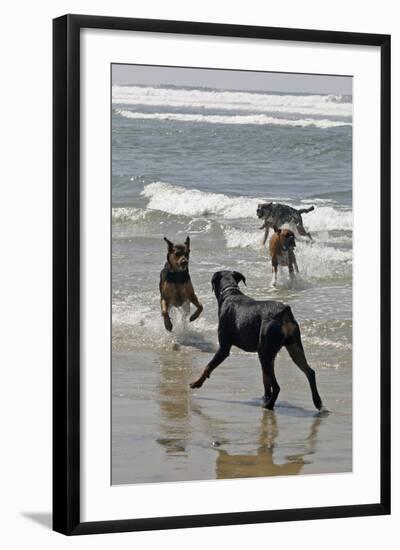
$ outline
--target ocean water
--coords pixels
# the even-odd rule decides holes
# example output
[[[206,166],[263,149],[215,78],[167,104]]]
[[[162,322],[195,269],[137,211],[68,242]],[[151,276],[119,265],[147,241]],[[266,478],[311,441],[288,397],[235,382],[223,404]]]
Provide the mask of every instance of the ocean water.
[[[193,88],[134,86],[112,86],[112,275],[113,409],[113,483],[182,480],[309,473],[351,470],[352,250],[352,96],[243,92]],[[246,293],[257,299],[276,299],[290,304],[302,330],[303,342],[309,362],[317,372],[320,393],[331,412],[317,431],[327,437],[312,436],[316,449],[301,458],[301,468],[271,472],[264,457],[249,462],[249,467],[237,467],[238,458],[230,468],[227,456],[259,456],[260,434],[269,431],[275,446],[291,455],[298,446],[296,435],[314,413],[306,381],[283,351],[277,360],[277,379],[284,379],[289,398],[272,413],[262,411],[258,399],[262,394],[261,370],[256,357],[235,349],[201,390],[188,391],[189,378],[197,378],[216,348],[217,306],[210,283],[213,272],[223,269],[238,270],[247,277]],[[255,216],[258,202],[277,201],[296,207],[316,207],[302,218],[314,241],[298,237],[296,255],[300,272],[293,283],[289,280],[286,268],[280,268],[277,288],[272,287],[271,264],[267,248],[262,246],[261,221]],[[200,318],[187,326],[178,310],[172,313],[173,334],[165,332],[159,308],[158,276],[166,260],[165,236],[175,242],[183,242],[188,234],[191,239],[190,275],[196,292],[205,309]],[[254,426],[254,414],[261,418],[261,426],[250,442],[245,419]],[[227,416],[229,428],[221,435],[220,422]],[[235,404],[252,412],[231,412]],[[279,431],[283,450],[271,434]],[[218,431],[218,458],[212,441]],[[208,418],[196,427],[196,414]],[[246,437],[239,443],[241,423]],[[168,394],[175,384],[181,391]],[[150,455],[159,457],[153,467]],[[275,420],[264,420],[269,413]],[[181,435],[182,422],[186,427]]]

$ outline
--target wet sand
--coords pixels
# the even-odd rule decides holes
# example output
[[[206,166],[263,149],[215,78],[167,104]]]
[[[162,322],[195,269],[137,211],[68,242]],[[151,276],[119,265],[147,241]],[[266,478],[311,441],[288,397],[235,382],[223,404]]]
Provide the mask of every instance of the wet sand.
[[[189,382],[196,379],[212,356],[212,350],[202,351],[196,349],[175,346],[175,349],[140,351],[113,351],[112,388],[112,484],[219,479],[342,472],[348,472],[352,470],[351,393],[352,389],[351,366],[338,368],[317,366],[309,359],[317,374],[317,383],[322,398],[331,414],[319,415],[313,406],[307,380],[291,361],[285,349],[281,351],[276,362],[276,372],[281,390],[274,412],[262,409],[261,398],[263,392],[261,370],[256,354],[246,354],[235,350],[227,360],[217,368],[201,389],[192,391],[189,387]]]

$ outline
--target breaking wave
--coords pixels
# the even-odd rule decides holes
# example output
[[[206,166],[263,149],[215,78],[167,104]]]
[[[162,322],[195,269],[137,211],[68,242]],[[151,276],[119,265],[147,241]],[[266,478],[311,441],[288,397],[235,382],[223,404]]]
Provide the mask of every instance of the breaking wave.
[[[266,201],[266,197],[254,198],[244,196],[230,197],[224,194],[207,192],[194,189],[189,189],[164,182],[157,182],[146,185],[141,194],[149,199],[147,208],[161,211],[172,214],[193,217],[217,216],[226,220],[250,218],[260,223],[255,217],[258,204]],[[320,201],[317,208],[303,217],[304,225],[311,231],[352,230],[353,220],[352,212],[326,205]],[[227,243],[242,239],[242,246],[247,246],[255,241],[255,236],[241,232],[236,233],[232,232]],[[301,205],[291,205],[297,207]]]
[[[348,122],[325,119],[289,119],[272,117],[263,114],[241,115],[224,115],[169,113],[149,113],[135,112],[126,110],[116,109],[116,113],[126,118],[141,120],[157,120],[162,121],[185,122],[215,124],[279,126],[292,127],[311,127],[325,129],[352,125]]]
[[[304,115],[333,116],[352,118],[352,107],[351,96],[345,95],[301,94],[283,94],[248,92],[198,89],[143,86],[121,86],[115,85],[112,89],[112,104],[156,106],[180,108],[213,109],[232,111],[241,111],[287,113],[296,113]]]
[[[240,197],[229,197],[221,193],[210,193],[194,189],[188,189],[163,182],[156,182],[146,186],[142,192],[145,197],[149,198],[149,202],[146,208],[160,210],[168,213],[196,217],[203,216],[207,216],[211,214],[218,215],[227,219],[237,219],[250,217],[254,217],[258,203],[259,205],[260,200],[256,198]]]

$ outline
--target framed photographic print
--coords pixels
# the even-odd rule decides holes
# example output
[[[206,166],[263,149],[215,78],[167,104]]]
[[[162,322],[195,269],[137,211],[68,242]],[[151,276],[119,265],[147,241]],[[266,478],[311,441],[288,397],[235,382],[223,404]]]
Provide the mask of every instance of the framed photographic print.
[[[390,36],[383,35],[73,15],[54,19],[54,477],[54,529],[67,535],[390,514]]]

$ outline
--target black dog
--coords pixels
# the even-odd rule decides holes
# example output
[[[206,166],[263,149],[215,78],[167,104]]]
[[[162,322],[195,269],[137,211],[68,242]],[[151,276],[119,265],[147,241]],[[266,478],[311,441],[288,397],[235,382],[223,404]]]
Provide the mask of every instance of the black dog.
[[[275,225],[280,228],[286,223],[297,229],[298,233],[302,236],[307,236],[311,241],[312,239],[311,234],[305,230],[302,218],[302,214],[310,212],[314,210],[314,206],[304,209],[296,209],[280,203],[274,204],[270,203],[259,204],[256,211],[258,218],[264,219],[264,223],[260,229],[265,229],[263,244],[266,242],[270,227],[271,229]]]
[[[200,388],[206,379],[217,366],[229,356],[232,344],[247,352],[257,352],[261,363],[265,393],[264,398],[264,406],[272,410],[280,390],[274,371],[274,361],[277,354],[284,345],[287,349],[290,356],[297,366],[303,371],[307,378],[311,389],[313,401],[316,408],[321,410],[323,405],[317,389],[315,371],[308,365],[302,345],[299,326],[295,319],[289,306],[275,301],[257,301],[243,294],[239,289],[238,283],[242,280],[245,284],[245,278],[241,273],[234,271],[221,271],[214,273],[212,280],[212,286],[218,302],[218,309],[219,323],[218,329],[219,349],[198,380],[191,384],[191,388]]]

